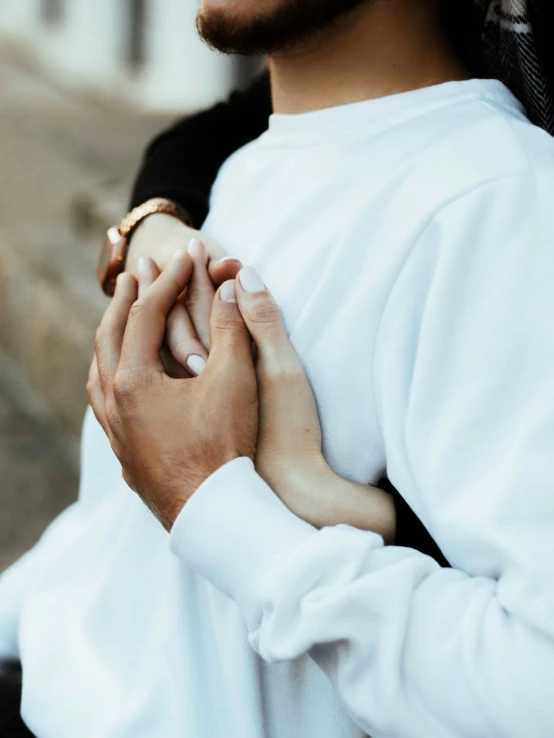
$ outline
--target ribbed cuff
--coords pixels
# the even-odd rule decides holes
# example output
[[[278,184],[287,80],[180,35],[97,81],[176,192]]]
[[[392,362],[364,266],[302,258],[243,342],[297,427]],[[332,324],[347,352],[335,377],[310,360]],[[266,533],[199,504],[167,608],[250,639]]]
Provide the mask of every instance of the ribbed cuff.
[[[238,603],[250,627],[255,627],[263,604],[264,580],[272,569],[308,538],[317,534],[317,530],[290,512],[257,473],[251,460],[247,458],[238,458],[226,464],[209,477],[196,491],[180,513],[172,528],[170,542],[171,551],[215,586]]]

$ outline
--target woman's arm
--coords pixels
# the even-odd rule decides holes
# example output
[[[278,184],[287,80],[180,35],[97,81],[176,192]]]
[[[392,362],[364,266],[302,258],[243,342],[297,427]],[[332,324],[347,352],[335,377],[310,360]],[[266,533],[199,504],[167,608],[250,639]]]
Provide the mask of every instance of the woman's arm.
[[[267,129],[271,108],[271,99],[269,77],[267,73],[260,77],[244,92],[234,92],[226,102],[220,103],[208,110],[184,119],[155,139],[148,148],[133,189],[130,207],[134,207],[153,197],[165,197],[178,203],[187,210],[195,227],[200,228],[208,212],[210,192],[220,167],[231,154],[259,136]]]
[[[126,263],[126,270],[138,277],[138,263],[141,258],[153,257],[161,269],[166,267],[176,249],[186,248],[192,238],[199,238],[198,232],[208,212],[210,193],[219,169],[226,159],[238,149],[255,139],[267,129],[271,108],[271,93],[268,73],[259,77],[245,92],[234,92],[227,101],[182,120],[156,138],[147,149],[133,188],[130,207],[133,208],[154,197],[165,197],[179,204],[189,214],[193,229],[169,215],[155,214],[145,219],[133,233]],[[227,255],[219,244],[212,242],[202,234],[202,239],[208,248],[212,261]],[[211,275],[215,280],[233,278],[236,272],[223,268],[221,272],[215,271]]]

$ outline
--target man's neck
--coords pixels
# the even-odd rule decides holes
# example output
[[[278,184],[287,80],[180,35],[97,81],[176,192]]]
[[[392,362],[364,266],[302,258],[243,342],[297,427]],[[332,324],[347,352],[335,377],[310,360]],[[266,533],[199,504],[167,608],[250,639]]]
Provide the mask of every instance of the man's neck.
[[[270,66],[274,111],[280,113],[302,113],[408,91],[448,81],[466,79],[470,76],[453,50],[441,26],[436,0],[369,0],[354,11],[341,17],[331,28],[324,30],[295,48],[271,55]]]

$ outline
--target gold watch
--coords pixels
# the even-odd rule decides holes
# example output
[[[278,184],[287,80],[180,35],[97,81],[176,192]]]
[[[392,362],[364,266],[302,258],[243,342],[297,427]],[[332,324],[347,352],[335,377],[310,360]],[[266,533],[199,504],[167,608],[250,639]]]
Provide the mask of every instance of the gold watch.
[[[101,286],[106,295],[113,296],[117,277],[124,269],[130,237],[133,232],[144,219],[155,213],[164,213],[176,218],[186,225],[191,226],[190,218],[184,209],[172,201],[165,198],[153,198],[135,208],[123,219],[119,225],[111,227],[108,231],[101,252],[97,270],[97,275]]]

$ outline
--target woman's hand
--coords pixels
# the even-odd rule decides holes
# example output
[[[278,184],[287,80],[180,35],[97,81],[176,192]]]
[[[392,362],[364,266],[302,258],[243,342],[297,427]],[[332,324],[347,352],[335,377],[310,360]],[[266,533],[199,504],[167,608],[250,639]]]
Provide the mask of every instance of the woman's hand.
[[[151,215],[143,221],[132,235],[126,262],[126,271],[141,279],[141,285],[145,290],[167,266],[178,249],[188,249],[194,261],[195,265],[185,292],[176,304],[169,317],[163,354],[164,362],[171,375],[177,377],[195,376],[203,369],[209,350],[209,330],[211,309],[216,289],[225,281],[235,278],[242,265],[238,260],[227,256],[224,251],[216,242],[171,216],[159,213]]]
[[[379,488],[355,483],[342,478],[331,469],[323,456],[321,430],[315,399],[302,365],[287,335],[277,304],[254,269],[247,267],[239,272],[236,289],[239,308],[257,347],[258,356],[256,366],[260,415],[255,465],[258,472],[292,512],[318,528],[343,523],[380,533],[388,544],[394,540],[395,526],[395,508],[391,496]]]

